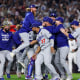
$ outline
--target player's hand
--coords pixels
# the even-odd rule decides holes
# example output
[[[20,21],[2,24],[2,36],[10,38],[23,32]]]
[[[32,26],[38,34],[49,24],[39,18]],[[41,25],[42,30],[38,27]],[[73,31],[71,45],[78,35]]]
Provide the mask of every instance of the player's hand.
[[[72,51],[73,52],[75,52],[74,48]]]
[[[66,27],[65,32],[69,32],[69,31]]]
[[[37,60],[36,59],[37,54],[35,53],[32,57],[33,60]]]
[[[55,50],[52,46],[51,48],[51,53],[55,54],[56,51]]]
[[[60,31],[63,33],[67,32],[64,30],[66,29],[61,28]]]

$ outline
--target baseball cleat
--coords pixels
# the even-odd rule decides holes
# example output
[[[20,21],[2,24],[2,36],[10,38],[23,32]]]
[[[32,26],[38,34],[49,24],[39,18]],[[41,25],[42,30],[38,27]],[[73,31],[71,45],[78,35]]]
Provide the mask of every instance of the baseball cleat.
[[[64,78],[60,78],[60,80],[66,80]]]
[[[66,80],[66,75],[62,75],[60,79],[61,80]]]
[[[0,78],[0,80],[4,80],[4,78]]]
[[[7,78],[11,78],[10,74],[7,73]]]
[[[43,78],[43,80],[48,80],[48,75],[45,75]]]
[[[25,68],[26,67],[25,64],[19,61],[18,60],[19,65],[20,63],[22,67]]]
[[[16,55],[14,53],[10,53],[10,55],[12,58]]]
[[[25,79],[28,80],[32,80],[32,77],[30,76],[26,76]]]

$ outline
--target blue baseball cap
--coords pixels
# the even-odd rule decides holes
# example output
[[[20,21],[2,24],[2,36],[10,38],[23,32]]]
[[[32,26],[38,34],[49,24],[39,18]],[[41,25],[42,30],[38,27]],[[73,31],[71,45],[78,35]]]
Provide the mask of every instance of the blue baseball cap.
[[[38,27],[42,25],[42,22],[36,22],[32,24],[31,27],[31,28],[36,27]]]
[[[44,17],[43,20],[43,22],[48,22],[53,25],[53,20],[49,17]]]
[[[55,13],[51,13],[50,16],[51,17],[55,17],[56,19],[57,15]]]
[[[60,23],[64,23],[64,19],[61,17],[57,17],[56,20],[62,22]]]
[[[79,26],[79,22],[75,20],[73,21],[69,24]]]
[[[30,5],[29,8],[39,8],[37,6],[33,4],[34,5]]]

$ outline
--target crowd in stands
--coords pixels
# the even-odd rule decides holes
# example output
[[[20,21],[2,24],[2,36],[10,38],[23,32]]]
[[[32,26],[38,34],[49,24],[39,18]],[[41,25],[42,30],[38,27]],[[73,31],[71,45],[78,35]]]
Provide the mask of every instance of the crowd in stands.
[[[79,4],[80,6],[80,1],[78,0],[0,0],[0,26],[2,26],[4,22],[5,21],[7,20],[8,21],[10,25],[15,25],[20,24],[20,22],[24,19],[27,6],[28,7],[30,6],[28,5],[35,4],[38,6],[37,18],[41,20],[43,20],[41,19],[45,16],[49,16],[50,13],[56,13],[57,16],[62,16],[65,20],[65,27],[69,27],[69,23],[74,19],[75,20],[80,21],[80,9]]]

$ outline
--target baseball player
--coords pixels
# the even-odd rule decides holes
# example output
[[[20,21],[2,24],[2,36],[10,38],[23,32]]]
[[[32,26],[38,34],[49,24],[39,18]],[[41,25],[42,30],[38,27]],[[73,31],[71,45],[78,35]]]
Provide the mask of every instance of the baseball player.
[[[77,21],[72,21],[71,26],[71,28],[75,31],[71,34],[69,34],[63,29],[61,29],[61,32],[65,34],[65,35],[71,39],[74,39],[75,38],[77,42],[78,49],[76,54],[77,58],[76,57],[77,63],[76,61],[78,68],[79,73],[80,71],[80,53],[79,55],[80,51],[80,31],[79,22]]]
[[[27,71],[28,59],[30,59],[34,53],[34,51],[33,47],[28,47],[24,49],[24,52],[23,50],[19,52],[16,52],[19,54],[16,54],[17,58],[17,63],[18,61],[17,66],[17,76],[20,77],[21,77],[21,67],[22,69],[21,65],[25,68],[24,72],[25,76],[27,73],[26,69]],[[14,34],[13,38],[15,43],[16,43],[17,47],[24,42],[22,41],[20,36],[19,35],[19,30]],[[30,31],[29,34],[29,41],[32,41],[34,37],[34,35],[33,31]],[[26,56],[26,54],[27,54],[27,55]]]
[[[55,40],[55,35],[51,32],[53,32],[54,23],[52,18],[48,17],[44,17],[43,20],[43,24],[42,24],[44,29],[48,30],[52,35],[53,39]],[[45,78],[48,78],[48,71],[46,70],[47,68],[45,66]],[[54,55],[55,51],[54,47],[55,46],[51,47],[51,53],[53,53]],[[54,56],[52,56],[52,60],[54,60]],[[54,44],[55,44],[55,43],[54,42]]]
[[[37,50],[38,47],[39,49],[38,44],[34,44],[36,45],[29,45],[34,47],[30,48],[29,46],[27,53],[28,59],[29,59],[28,72],[25,78],[26,79],[32,79],[31,74],[32,76],[34,62],[35,60],[32,59],[33,54],[34,54]],[[30,31],[29,36],[30,43],[33,39],[34,41],[36,37],[36,34],[33,34],[33,31]],[[39,27],[42,23],[38,21],[38,25]],[[32,27],[32,26],[31,25],[31,27]]]
[[[20,58],[20,57],[24,56],[22,55],[27,53],[26,52],[27,49],[25,49],[21,50],[19,53],[18,51],[16,55],[17,63],[17,75],[19,79],[21,76],[21,71],[22,67],[18,62],[18,61]],[[19,35],[19,29],[21,28],[20,25],[17,25],[17,30],[13,36],[14,44],[16,48],[24,42],[22,41],[20,36]],[[25,55],[26,59],[25,57],[26,63],[27,65],[28,60],[27,62],[27,58],[26,55]],[[24,61],[24,60],[23,59],[23,61]]]
[[[36,11],[37,9],[35,5],[31,5],[28,9],[30,10],[26,13],[25,18],[23,22],[22,28],[19,30],[19,35],[21,38],[23,42],[21,45],[19,45],[17,49],[13,50],[11,54],[9,54],[13,57],[16,53],[17,52],[18,52],[23,49],[29,46],[30,42],[29,41],[29,32],[31,31],[30,27],[34,22],[35,24],[34,16],[36,15]]]
[[[9,28],[11,28],[7,25],[5,25],[3,29],[0,30],[0,80],[4,80],[3,76],[4,68],[5,60],[6,58],[9,62],[8,61],[8,65],[6,69],[7,78],[10,78],[10,72],[11,64],[13,60],[11,56],[10,57],[10,53],[12,50],[12,45],[13,47],[12,39],[13,35],[12,32],[9,31]]]
[[[53,42],[54,40],[52,40],[52,35],[46,29],[40,29],[36,24],[35,25],[33,25],[32,30],[35,31],[37,33],[37,37],[36,40],[34,40],[30,43],[32,45],[32,44],[35,44],[37,42],[39,43],[41,50],[41,51],[39,52],[39,54],[37,52],[33,56],[32,59],[37,59],[35,60],[35,79],[34,80],[38,79],[37,80],[41,80],[43,78],[41,74],[41,65],[44,62],[44,63],[48,68],[50,73],[51,72],[54,75],[52,76],[52,80],[54,80],[54,79],[59,79],[59,76],[54,67],[52,66],[52,64],[51,64],[52,54],[51,54],[51,49],[50,48],[53,47],[54,44],[54,42]],[[38,54],[38,55],[37,55]]]
[[[30,47],[26,48],[26,52],[22,54],[22,55],[18,61],[18,63],[23,63],[26,56],[27,56],[28,60],[29,61],[33,55],[35,50],[35,46],[38,46],[36,45],[32,46],[28,46]],[[31,43],[32,39],[33,41],[34,35],[33,31],[30,31],[29,34],[29,40]],[[28,63],[24,62],[26,63],[24,64],[20,64],[23,66],[24,65],[25,67],[24,66],[25,70],[25,75],[27,75],[27,67]]]
[[[54,26],[53,25],[54,23],[52,18],[48,17],[44,17],[43,20],[42,27],[47,30],[51,33],[53,38],[54,39],[55,39],[55,35],[53,33],[52,35],[53,29]],[[45,73],[44,79],[48,79],[48,71],[46,66],[44,66],[42,68]],[[54,51],[54,47],[55,46],[51,47],[51,53],[54,53],[55,49]],[[43,68],[45,67],[45,69]],[[40,27],[41,29],[41,26]],[[53,58],[52,57],[52,59],[53,59]]]
[[[56,28],[53,29],[53,34],[55,34],[56,38],[57,50],[55,56],[55,64],[59,71],[61,75],[61,80],[64,80],[66,78],[66,74],[67,72],[67,76],[68,75],[66,80],[71,80],[72,78],[72,76],[69,69],[68,64],[66,62],[66,58],[69,52],[69,48],[68,41],[67,37],[60,31],[60,29],[65,27],[63,25],[64,19],[62,17],[57,17],[56,20]],[[65,74],[64,70],[64,68],[66,72]]]
[[[70,48],[68,56],[68,60],[70,72],[72,73],[72,62],[73,60],[76,65],[76,56],[77,52],[76,54],[77,49],[77,45],[75,39],[70,39],[68,40],[69,44],[69,48]]]
[[[54,23],[55,22],[57,15],[55,13],[51,13],[50,16],[51,20],[52,18]]]

